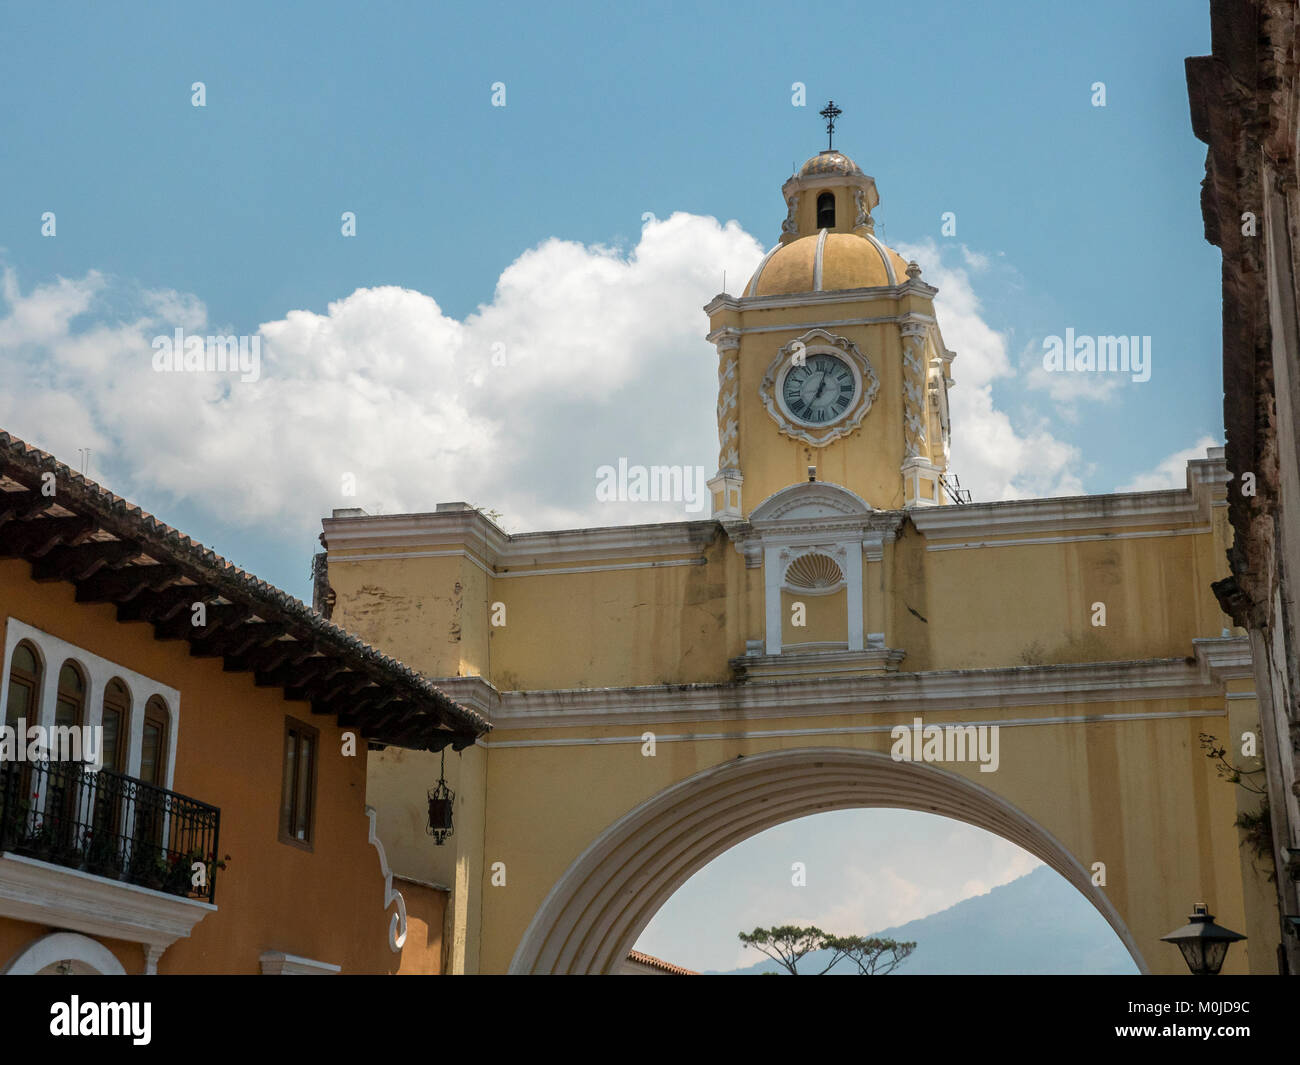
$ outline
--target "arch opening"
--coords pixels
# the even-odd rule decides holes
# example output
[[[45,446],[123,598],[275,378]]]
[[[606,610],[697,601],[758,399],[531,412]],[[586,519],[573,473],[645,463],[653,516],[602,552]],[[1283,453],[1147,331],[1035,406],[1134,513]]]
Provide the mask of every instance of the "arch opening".
[[[817,214],[817,229],[835,229],[836,210],[834,193],[827,191],[818,196],[816,208]]]
[[[125,975],[125,969],[115,955],[101,943],[84,935],[68,932],[58,932],[49,934],[33,942],[18,953],[1,972],[5,975]]]
[[[908,809],[950,817],[1001,836],[1043,861],[1068,881],[1100,912],[1144,974],[1150,971],[1124,921],[1105,894],[1093,886],[1086,868],[1045,828],[990,790],[944,769],[924,764],[895,761],[882,752],[829,748],[803,748],[743,756],[705,770],[658,793],[613,823],[576,859],[544,899],[519,944],[509,969],[513,973],[615,973],[652,917],[681,885],[720,853],[768,828],[821,811],[871,807]]]

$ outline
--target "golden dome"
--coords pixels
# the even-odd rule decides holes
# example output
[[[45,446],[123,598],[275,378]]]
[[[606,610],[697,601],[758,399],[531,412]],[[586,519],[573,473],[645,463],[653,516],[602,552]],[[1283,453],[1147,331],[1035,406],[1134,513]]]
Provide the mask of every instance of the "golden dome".
[[[798,178],[831,175],[840,175],[860,177],[864,176],[863,172],[853,160],[837,150],[825,150],[807,160],[798,173]]]
[[[745,289],[745,296],[763,296],[900,285],[908,280],[908,263],[873,236],[823,231],[777,247],[764,259]]]

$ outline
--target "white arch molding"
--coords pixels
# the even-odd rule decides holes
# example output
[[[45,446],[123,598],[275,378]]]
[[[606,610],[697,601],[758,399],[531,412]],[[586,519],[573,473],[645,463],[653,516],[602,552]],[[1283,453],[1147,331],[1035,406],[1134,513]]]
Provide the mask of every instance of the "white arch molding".
[[[62,963],[69,963],[72,973],[79,975],[125,975],[124,967],[107,947],[92,938],[75,933],[59,932],[44,936],[23,949],[3,971],[3,975],[32,975],[57,972],[57,967]]]
[[[945,816],[993,832],[1033,854],[1063,876],[1090,901],[1112,927],[1144,975],[1150,971],[1122,917],[1102,891],[1093,886],[1088,871],[1049,831],[993,792],[947,770],[921,763],[897,762],[883,752],[831,748],[804,748],[741,756],[705,770],[658,793],[613,823],[575,860],[549,892],[527,928],[510,965],[510,973],[614,973],[647,924],[678,887],[720,853],[769,827],[814,813],[849,808],[902,808]]]

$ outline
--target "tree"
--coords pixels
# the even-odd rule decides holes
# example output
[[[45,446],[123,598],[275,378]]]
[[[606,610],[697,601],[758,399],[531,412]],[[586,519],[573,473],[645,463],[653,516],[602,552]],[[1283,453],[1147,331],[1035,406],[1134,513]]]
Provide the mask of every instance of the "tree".
[[[805,956],[818,951],[829,951],[827,963],[815,975],[824,975],[841,961],[848,960],[855,966],[859,975],[885,975],[891,972],[916,949],[916,942],[899,942],[888,938],[831,935],[814,926],[788,926],[755,929],[752,933],[739,933],[739,939],[744,945],[754,947],[777,962],[791,975],[800,975],[797,966]]]

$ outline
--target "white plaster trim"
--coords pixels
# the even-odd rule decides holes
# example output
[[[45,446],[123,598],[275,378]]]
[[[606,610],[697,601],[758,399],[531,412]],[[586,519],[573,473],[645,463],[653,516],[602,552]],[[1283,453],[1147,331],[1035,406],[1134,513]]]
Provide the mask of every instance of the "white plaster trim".
[[[744,683],[668,685],[500,692],[480,677],[429,678],[452,698],[489,716],[494,726],[494,737],[507,729],[569,727],[627,726],[629,721],[667,726],[676,721],[749,720],[979,709],[1201,699],[1223,701],[1223,683],[1207,668],[1180,658],[1132,662],[1090,663],[986,669],[787,677],[777,682],[755,680]],[[845,661],[862,662],[863,654],[844,652]]]
[[[467,559],[489,576],[498,575],[468,550],[449,550],[421,551],[397,551],[356,555],[332,555],[329,559],[329,566],[353,562],[414,558],[459,556]]]
[[[1156,711],[1129,713],[1097,714],[1011,719],[988,718],[933,722],[954,727],[979,726],[1018,727],[1044,725],[1081,725],[1130,721],[1199,718],[1217,718],[1227,716],[1222,708],[1199,711]],[[848,726],[796,729],[746,730],[708,733],[655,734],[655,743],[676,742],[696,743],[709,741],[784,738],[827,735],[861,735],[892,732],[896,724],[870,726]],[[641,744],[645,742],[643,734],[615,737],[586,737],[555,739],[484,741],[479,745],[489,748],[596,746],[614,744]]]
[[[765,255],[759,266],[744,291],[744,295],[752,295],[755,290],[764,269],[774,254],[785,245],[780,243]]]
[[[369,821],[368,840],[375,848],[378,853],[384,883],[385,895],[383,909],[387,910],[390,905],[396,903],[397,909],[390,922],[389,931],[389,947],[395,953],[401,952],[407,936],[407,917],[404,896],[392,887],[393,875],[387,861],[384,847],[376,832],[376,810],[368,804],[365,809]]]
[[[823,265],[823,254],[828,231],[823,228],[819,233],[815,250],[813,278],[813,291],[822,291]]]
[[[809,292],[755,296],[717,296],[704,307],[705,312],[711,316],[721,310],[744,311],[778,309],[815,304],[849,303],[870,300],[897,300],[909,295],[916,295],[932,300],[939,290],[923,281],[909,280],[901,284],[826,291],[818,293]]]
[[[56,932],[45,936],[30,944],[14,957],[0,973],[4,975],[36,975],[52,965],[65,961],[79,963],[100,975],[126,975],[125,969],[115,955],[104,945],[93,939],[72,932]]]
[[[1205,678],[1220,683],[1230,679],[1254,679],[1253,660],[1248,636],[1232,637],[1200,638],[1193,639],[1194,654]]]
[[[877,807],[918,809],[957,819],[994,833],[1029,851],[1063,876],[1100,911],[1129,950],[1142,973],[1150,971],[1117,906],[1093,884],[1088,868],[1046,828],[989,788],[935,765],[894,761],[883,752],[825,748],[767,751],[714,764],[650,797],[610,825],[568,867],[545,896],[523,934],[510,965],[510,973],[615,973],[647,923],[678,887],[720,853],[770,827],[822,810]]]
[[[189,936],[194,926],[219,908],[214,904],[181,897],[9,853],[0,854],[0,916],[83,932],[91,935],[145,943],[164,951],[176,939]]]
[[[700,557],[688,559],[582,566],[508,572],[500,572],[493,575],[498,579],[519,578],[535,576],[542,576],[623,570],[654,569],[684,566],[701,566],[707,564],[707,559]]]
[[[553,568],[507,572],[497,572],[487,568],[471,555],[465,555],[494,579],[501,579],[624,570],[665,568],[677,566],[697,566],[706,564],[707,560],[703,558]],[[330,565],[352,562],[404,558],[459,555],[466,553],[454,551],[437,552],[400,552],[355,556],[337,556],[330,559]]]
[[[858,630],[856,644],[852,634],[854,615],[849,613],[850,640],[836,643],[785,643],[782,655],[746,655],[732,661],[733,667],[746,683],[814,677],[821,679],[848,676],[860,677],[882,671],[896,671],[905,657],[905,651],[878,646],[866,648],[864,634],[861,630],[861,599],[857,603]],[[848,598],[848,611],[854,610],[854,597],[850,594]]]
[[[349,551],[365,551],[371,559],[399,557],[386,549],[411,550],[409,557],[436,557],[440,554],[478,556],[477,562],[495,577],[503,568],[572,562],[583,563],[621,558],[667,556],[699,552],[715,540],[721,529],[713,519],[696,519],[674,522],[506,535],[474,510],[430,513],[322,519],[323,535],[331,565],[367,557],[360,554],[338,554]]]
[[[0,671],[0,723],[4,722],[13,650],[24,638],[39,650],[43,669],[39,708],[39,724],[47,728],[54,726],[59,670],[69,658],[80,666],[87,682],[85,697],[85,724],[94,727],[102,725],[103,699],[106,686],[113,679],[120,679],[127,687],[131,700],[127,734],[128,741],[127,776],[138,777],[140,770],[145,705],[154,694],[163,699],[168,711],[168,746],[164,788],[172,790],[180,719],[180,691],[91,652],[11,616],[6,619],[3,667]]]
[[[899,284],[897,276],[887,251],[882,243],[870,232],[866,232],[861,235],[873,244],[883,261],[887,274],[890,286],[896,286]]]
[[[1227,467],[1221,459],[1192,459],[1186,466],[1186,488],[1145,492],[988,502],[929,508],[911,512],[912,524],[929,539],[1034,533],[1049,534],[1042,542],[1057,542],[1056,535],[1091,528],[1116,528],[1197,526],[1188,533],[1210,532],[1212,503],[1226,491]],[[930,551],[949,545],[927,546]]]
[[[341,966],[298,956],[279,951],[267,950],[258,957],[263,975],[330,975],[341,972]]]
[[[954,550],[965,550],[998,547],[1012,547],[1024,545],[1038,545],[1150,538],[1158,538],[1183,535],[1207,535],[1213,532],[1212,526],[1170,529],[1121,533],[1084,534],[1070,536],[1036,537],[1009,540],[990,540],[958,543],[926,544],[926,552]]]
[[[1068,531],[1098,525],[1187,525],[1204,518],[1193,493],[1186,489],[1168,489],[1149,492],[971,503],[965,505],[930,509],[911,515],[917,529],[932,539],[951,538],[976,532],[985,533],[1038,532],[1052,529]]]
[[[896,324],[901,322],[907,317],[905,313],[872,317],[859,317],[844,319],[831,319],[802,322],[736,327],[736,332],[741,335],[777,333],[782,332],[796,333],[811,327],[822,328],[831,328]]]

